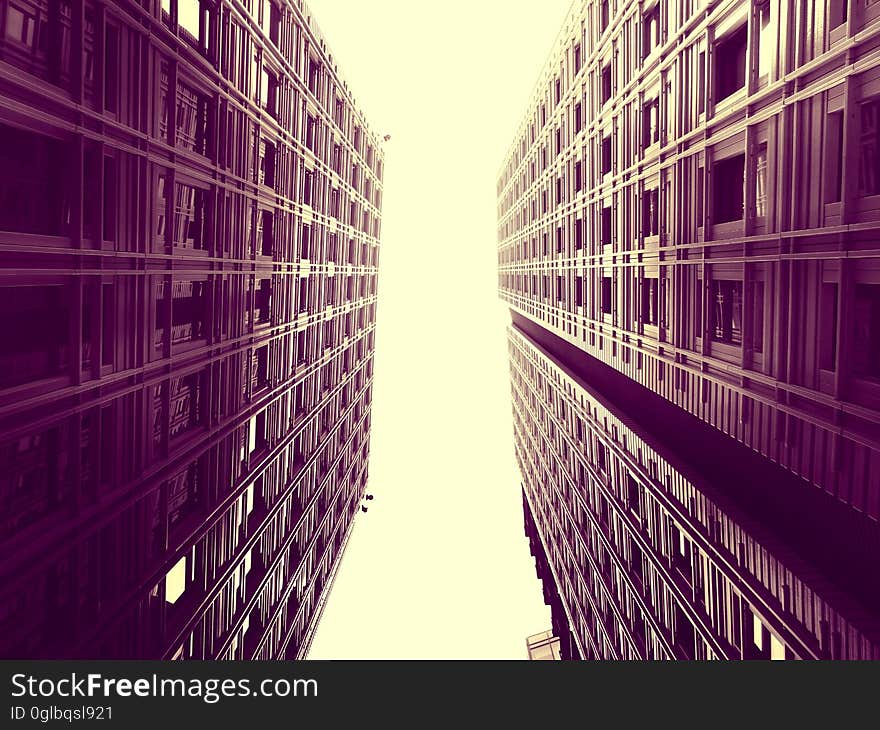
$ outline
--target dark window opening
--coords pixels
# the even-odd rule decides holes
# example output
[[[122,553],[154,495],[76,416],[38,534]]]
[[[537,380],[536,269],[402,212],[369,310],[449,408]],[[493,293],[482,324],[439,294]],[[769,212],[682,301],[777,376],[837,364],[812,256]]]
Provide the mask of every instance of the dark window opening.
[[[69,364],[69,324],[70,306],[67,289],[61,286],[0,286],[0,319],[4,324],[4,335],[0,340],[0,387],[8,387],[61,374]]]
[[[264,209],[261,213],[261,254],[264,256],[272,256],[274,245],[274,212]]]
[[[601,172],[603,175],[611,173],[612,168],[612,147],[611,136],[609,135],[604,137],[603,136],[601,148]]]
[[[853,373],[858,376],[874,378],[880,378],[880,284],[856,284],[855,291],[853,353]]]
[[[309,296],[309,292],[308,279],[302,277],[299,281],[299,312],[304,313],[308,312]]]
[[[601,79],[602,103],[603,105],[610,101],[612,94],[612,75],[611,64],[609,63],[602,68],[601,75]]]
[[[96,145],[86,144],[84,151],[83,168],[83,205],[82,209],[83,237],[87,239],[97,238],[96,218],[98,213],[98,199],[101,192],[100,186],[94,183],[99,180],[102,173],[101,166],[101,153]],[[109,191],[105,189],[103,194],[113,196],[116,191]],[[104,204],[109,202],[105,199]]]
[[[270,2],[270,27],[269,34],[270,40],[276,47],[280,46],[281,12],[275,2]]]
[[[265,324],[270,322],[271,316],[272,281],[268,278],[259,280],[259,285],[255,294],[255,306],[254,321],[259,324]]]
[[[260,156],[259,179],[259,183],[274,188],[275,178],[276,149],[274,144],[265,140],[261,140],[260,147],[261,156]]]
[[[640,486],[636,480],[631,476],[627,476],[627,505],[630,511],[634,513],[637,516],[641,516],[640,492],[641,492]]]
[[[261,451],[267,447],[269,443],[268,435],[268,414],[264,408],[256,417],[253,423],[255,429],[254,442],[254,451]]]
[[[302,200],[303,204],[311,206],[313,203],[313,189],[314,173],[306,169],[304,172]]]
[[[102,296],[102,304],[101,361],[101,365],[110,365],[114,362],[115,330],[116,324],[115,287],[113,283],[102,284],[101,290]]]
[[[745,156],[741,154],[722,160],[716,161],[713,166],[714,180],[712,185],[713,193],[713,223],[721,223],[734,221],[743,219],[743,192]]]
[[[647,57],[660,43],[660,6],[659,3],[650,10],[645,13],[642,19],[643,43],[643,57]]]
[[[843,111],[830,113],[827,118],[827,132],[825,141],[826,167],[826,202],[839,202],[842,198],[843,137],[844,126]]]
[[[838,309],[838,285],[834,283],[823,283],[820,297],[819,330],[820,368],[830,371],[836,370],[837,360],[837,331]]]
[[[265,345],[255,350],[254,361],[254,374],[252,388],[252,392],[257,392],[268,385],[268,358],[269,346]]]
[[[117,168],[116,159],[105,155],[103,162],[103,229],[102,233],[104,241],[116,241],[117,212],[118,202],[117,176],[116,172]]]
[[[718,42],[716,47],[715,102],[721,101],[745,86],[746,74],[747,40],[748,36],[747,26],[745,24]]]
[[[702,279],[697,278],[694,293],[694,316],[695,334],[698,338],[703,336],[703,304],[704,292]]]
[[[601,310],[603,314],[611,314],[612,310],[612,281],[611,277],[603,277],[601,281]]]
[[[601,222],[601,241],[603,245],[608,245],[612,243],[612,211],[610,206],[602,207]]]
[[[764,281],[752,281],[752,327],[751,338],[752,350],[759,353],[763,351],[764,329]]]
[[[878,133],[880,129],[880,100],[873,100],[860,105],[859,172],[859,194],[863,196],[880,194],[880,141]]]
[[[695,653],[695,630],[693,625],[681,607],[676,602],[675,607],[675,623],[674,634],[675,644],[687,658],[693,658]]]
[[[659,190],[657,188],[644,191],[643,197],[642,214],[642,228],[643,236],[650,237],[659,235]]]
[[[307,115],[305,141],[307,148],[313,152],[316,152],[317,134],[317,124],[315,118],[310,115]]]
[[[279,84],[277,75],[273,72],[264,67],[262,71],[261,84],[261,96],[264,109],[274,118],[278,119],[279,113],[278,94]]]
[[[695,215],[697,227],[702,227],[704,223],[704,188],[705,182],[704,167],[699,167],[696,174],[695,207]]]
[[[118,62],[120,57],[119,38],[119,31],[115,26],[107,24],[106,29],[105,43],[104,94],[104,105],[106,110],[112,112],[118,112],[119,81],[118,72]]]
[[[698,52],[697,71],[697,110],[701,115],[705,110],[706,82],[706,55],[705,51]]]
[[[597,442],[595,454],[596,460],[596,466],[599,471],[605,473],[607,468],[606,447],[602,442]],[[604,503],[604,498],[601,499]],[[602,521],[607,523],[607,520]]]
[[[846,22],[848,17],[848,8],[849,0],[831,0],[829,11],[830,11],[829,24],[829,28],[835,28]]]
[[[630,546],[630,570],[633,577],[636,578],[639,583],[643,582],[643,554],[641,549],[637,544],[634,539],[630,538],[629,542]]]
[[[55,139],[0,124],[0,230],[16,232],[59,236],[68,235],[71,219],[71,198],[67,184],[70,162],[67,146]]]
[[[654,326],[658,326],[658,310],[659,312],[658,300],[659,280],[652,278],[646,278],[642,280],[642,294],[641,299],[642,319],[643,323]]]

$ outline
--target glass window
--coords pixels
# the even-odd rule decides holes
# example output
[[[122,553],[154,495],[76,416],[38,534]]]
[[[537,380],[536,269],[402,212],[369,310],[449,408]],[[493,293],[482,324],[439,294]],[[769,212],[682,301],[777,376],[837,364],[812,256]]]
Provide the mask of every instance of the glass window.
[[[643,146],[646,148],[658,142],[660,138],[659,131],[659,99],[655,98],[646,102],[643,111]]]
[[[603,277],[601,283],[601,310],[603,314],[610,314],[612,310],[612,281],[611,277]]]
[[[646,12],[642,19],[643,41],[643,56],[646,57],[659,45],[660,39],[660,6],[659,3]]]
[[[0,286],[0,319],[4,324],[4,335],[0,342],[0,388],[9,387],[23,383],[60,374],[69,365],[69,331],[70,303],[67,288],[60,286]]]
[[[641,300],[642,310],[642,320],[644,324],[655,326],[658,324],[658,279],[652,278],[646,278],[642,280],[642,296]]]
[[[776,47],[776,40],[773,36],[775,28],[775,24],[772,21],[770,2],[762,2],[757,8],[757,23],[759,31],[758,38],[758,55],[759,59],[758,70],[759,79],[769,74],[772,67],[773,57]]]
[[[646,190],[643,195],[643,216],[642,221],[643,235],[646,237],[658,236],[659,232],[659,192],[657,188]]]
[[[751,336],[752,344],[752,348],[754,352],[762,352],[763,348],[764,332],[764,281],[754,281],[752,284],[752,332]]]
[[[612,75],[611,66],[610,63],[602,68],[601,77],[602,103],[605,104],[611,99],[612,93]]]
[[[713,170],[715,179],[712,185],[713,195],[713,223],[721,223],[741,220],[743,216],[743,191],[745,156],[740,154],[735,156],[714,162]]]
[[[860,105],[860,117],[861,125],[859,143],[859,194],[864,196],[880,194],[880,145],[878,145],[878,125],[880,125],[880,100],[871,100]]]
[[[848,15],[848,8],[849,0],[831,0],[829,9],[830,19],[829,27],[835,28],[846,22]]]
[[[47,235],[68,235],[71,215],[71,196],[68,189],[66,173],[70,160],[68,147],[58,140],[0,124],[0,230]]]
[[[754,160],[755,168],[755,217],[765,217],[767,214],[767,184],[768,152],[766,143],[761,143],[758,147]]]
[[[715,98],[716,102],[724,99],[745,86],[746,63],[748,30],[745,24],[731,34],[719,41],[716,48],[715,79]]]
[[[832,282],[822,284],[820,299],[819,345],[820,353],[820,368],[830,371],[836,370],[838,302],[838,285]]]
[[[855,288],[853,359],[853,371],[855,375],[873,378],[880,378],[880,284],[857,284]]]
[[[716,280],[712,282],[713,305],[712,310],[712,340],[729,344],[738,345],[742,343],[742,281]]]

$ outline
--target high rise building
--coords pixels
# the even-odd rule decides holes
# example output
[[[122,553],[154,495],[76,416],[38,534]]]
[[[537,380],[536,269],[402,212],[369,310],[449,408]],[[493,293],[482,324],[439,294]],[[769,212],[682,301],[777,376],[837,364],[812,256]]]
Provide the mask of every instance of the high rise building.
[[[526,641],[528,660],[557,660],[561,659],[559,648],[559,639],[553,635],[552,629],[527,637]]]
[[[367,476],[383,160],[382,143],[367,125],[305,4],[298,0],[0,0],[0,529],[0,655],[8,657],[293,658],[304,655],[364,491]]]
[[[509,340],[516,449],[522,474],[526,522],[563,656],[578,658],[880,658],[880,181],[880,73],[875,36],[880,27],[880,4],[873,0],[786,3],[780,0],[691,0],[628,2],[577,0],[565,20],[497,180],[499,294],[511,309]]]

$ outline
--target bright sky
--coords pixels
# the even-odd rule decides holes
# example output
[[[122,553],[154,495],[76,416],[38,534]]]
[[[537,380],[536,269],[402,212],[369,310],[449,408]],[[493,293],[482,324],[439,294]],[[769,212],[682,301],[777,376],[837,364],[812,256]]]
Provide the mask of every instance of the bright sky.
[[[496,294],[496,176],[571,0],[453,0],[437,4],[405,0],[307,0],[342,73],[375,132],[393,135],[386,147],[369,491],[375,495],[367,513],[359,515],[308,658],[525,658],[525,638],[551,626],[523,531],[520,482],[513,452],[505,326],[508,317]]]

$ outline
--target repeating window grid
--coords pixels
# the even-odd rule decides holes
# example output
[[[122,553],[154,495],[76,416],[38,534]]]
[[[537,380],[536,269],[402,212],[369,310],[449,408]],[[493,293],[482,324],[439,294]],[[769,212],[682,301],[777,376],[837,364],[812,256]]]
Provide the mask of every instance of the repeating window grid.
[[[780,595],[784,586],[791,586],[794,593],[804,595],[805,601],[793,609],[802,624],[812,624],[813,641],[817,643],[822,639],[820,622],[829,622],[840,628],[835,629],[838,636],[846,636],[853,630],[825,604],[821,612],[822,620],[809,621],[815,594],[804,586],[791,572],[777,570],[778,562],[770,558],[766,550],[762,548],[756,552],[750,547],[755,544],[754,540],[739,528],[734,528],[734,532],[727,535],[728,539],[733,537],[735,541],[728,544],[732,553],[733,545],[746,544],[750,545],[749,554],[764,555],[764,564],[769,570],[752,572],[764,584],[763,588]],[[676,497],[680,505],[689,507],[703,523],[701,530],[711,535],[713,530],[709,526],[714,519],[722,518],[728,527],[733,527],[732,521],[717,510],[708,508],[707,500],[700,494],[657,455],[652,455],[652,463],[658,463],[660,473],[666,472],[668,480],[671,475],[675,475],[676,481],[673,485]],[[704,602],[709,614],[720,636],[724,637],[728,644],[732,644],[733,632],[732,616],[730,612],[730,603],[720,604],[711,600],[710,591],[712,585],[722,584],[729,599],[732,589],[729,579],[722,576],[722,572],[714,567],[711,575],[704,569],[706,576],[702,589],[707,597]],[[515,421],[517,434],[522,434],[523,430],[531,431],[534,441],[532,448],[539,454],[547,448],[540,445],[546,441],[534,429],[541,419],[533,415],[529,422],[533,427],[523,429],[523,421],[515,405]],[[534,397],[525,397],[517,387],[530,387],[524,376],[518,369],[514,369],[514,403],[534,402]],[[867,648],[865,637],[858,637],[840,651],[855,651],[857,656]],[[617,437],[624,437],[631,450],[636,443],[643,454],[647,448],[634,434],[626,430]],[[515,353],[525,361],[529,358],[533,360],[535,356],[520,347],[514,350],[513,338],[511,338],[511,353]],[[541,476],[547,469],[538,467],[529,472],[535,476],[534,484],[543,484],[546,480]],[[652,533],[655,519],[660,519],[656,524],[663,524],[663,518],[657,516],[655,507],[652,518],[646,523],[648,533]],[[701,551],[699,558],[704,564],[709,564],[707,555]],[[554,505],[551,509],[561,510],[560,505]],[[795,632],[802,632],[802,627],[795,627]],[[541,368],[547,370],[547,363],[542,363]],[[870,656],[872,650],[868,647],[866,656]],[[665,551],[665,546],[661,545],[659,550]],[[800,613],[803,608],[807,609],[806,613]],[[530,481],[524,476],[526,483]],[[699,652],[705,650],[701,646]],[[511,363],[513,368],[513,355]],[[718,616],[719,611],[723,614]]]

